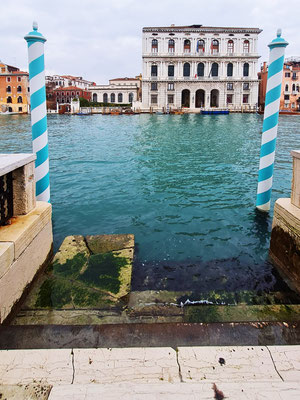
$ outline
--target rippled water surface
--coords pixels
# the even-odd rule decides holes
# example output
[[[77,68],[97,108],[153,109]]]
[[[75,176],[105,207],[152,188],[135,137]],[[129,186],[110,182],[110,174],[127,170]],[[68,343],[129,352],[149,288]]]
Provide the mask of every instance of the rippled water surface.
[[[138,249],[138,260],[135,270],[135,288],[167,288],[178,290],[183,287],[222,288],[225,281],[228,291],[239,288],[256,289],[273,288],[276,283],[273,270],[267,259],[272,217],[255,212],[255,203],[262,123],[262,116],[251,114],[233,114],[216,116],[188,115],[78,116],[48,116],[51,174],[51,200],[53,204],[53,214],[55,249],[59,246],[65,236],[72,234],[135,233]],[[300,120],[297,116],[281,116],[278,135],[272,206],[277,198],[290,196],[292,167],[290,150],[299,148]],[[26,116],[0,116],[0,138],[1,152],[31,152],[30,118]]]

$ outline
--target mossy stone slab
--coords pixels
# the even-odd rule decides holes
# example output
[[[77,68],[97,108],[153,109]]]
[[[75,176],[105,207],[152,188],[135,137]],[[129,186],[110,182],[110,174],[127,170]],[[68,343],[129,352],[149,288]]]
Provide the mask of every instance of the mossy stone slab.
[[[95,254],[111,252],[126,249],[134,249],[134,234],[118,234],[116,235],[90,235],[86,236],[86,241],[89,248],[92,253]]]
[[[101,248],[101,241],[105,241],[102,249],[109,249],[108,242],[112,241],[110,248],[115,250],[103,253],[95,252],[91,252],[84,237],[79,235],[66,237],[54,258],[52,263],[38,281],[38,285],[34,287],[24,305],[23,310],[45,309],[54,310],[106,309],[117,306],[123,308],[127,301],[126,297],[129,293],[131,286],[132,264],[134,253],[134,247],[128,247],[117,249],[121,246],[134,246],[134,235],[96,235],[91,242]]]
[[[73,235],[75,236],[70,236],[66,237],[54,257],[53,262],[54,263],[56,262],[60,264],[65,264],[68,259],[72,259],[79,253],[84,255],[89,258],[90,253],[86,243],[84,237],[80,235]]]

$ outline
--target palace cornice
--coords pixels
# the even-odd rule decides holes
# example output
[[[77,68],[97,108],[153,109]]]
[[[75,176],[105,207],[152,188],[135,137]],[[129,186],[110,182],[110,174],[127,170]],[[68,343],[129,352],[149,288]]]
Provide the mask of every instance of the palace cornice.
[[[184,32],[191,33],[189,32],[198,33],[247,33],[258,34],[262,32],[262,29],[256,28],[250,28],[228,27],[202,27],[196,28],[192,26],[187,26],[185,27],[145,27],[143,28],[143,32],[168,32],[172,33],[177,32]]]
[[[143,55],[142,58],[145,59],[159,60],[164,59],[171,62],[176,60],[177,59],[181,59],[179,60],[185,59],[189,61],[198,61],[215,60],[230,59],[238,61],[239,60],[243,61],[246,59],[258,59],[262,56],[256,55],[250,55],[252,56],[246,55],[241,55],[233,56],[229,55],[219,56],[194,56],[178,55],[174,56],[158,55],[152,56],[154,55]]]
[[[253,79],[249,78],[251,79],[207,79],[201,80],[193,79],[189,80],[179,79],[170,80],[168,79],[159,79],[155,80],[151,79],[142,79],[142,83],[151,83],[155,82],[162,83],[185,83],[196,84],[203,83],[207,84],[212,83],[246,83],[244,82],[251,83],[259,83],[259,79]]]

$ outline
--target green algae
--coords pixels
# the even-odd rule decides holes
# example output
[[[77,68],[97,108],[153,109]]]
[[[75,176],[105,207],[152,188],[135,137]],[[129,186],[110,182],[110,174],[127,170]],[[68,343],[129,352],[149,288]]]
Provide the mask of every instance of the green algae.
[[[121,268],[126,266],[128,262],[127,258],[117,256],[112,253],[106,253],[102,254],[96,254],[89,257],[87,269],[84,272],[79,278],[83,282],[94,287],[106,290],[115,294],[119,292],[121,283],[120,280],[120,272]]]
[[[67,259],[65,263],[61,264],[56,260],[53,264],[53,274],[56,275],[64,277],[74,278],[75,279],[79,277],[80,273],[80,271],[84,268],[86,264],[88,259],[85,253],[78,253],[71,259]]]
[[[61,264],[56,260],[48,270],[48,278],[44,281],[39,290],[35,304],[36,308],[55,308],[100,307],[103,305],[112,304],[109,293],[118,293],[120,289],[121,283],[120,274],[121,268],[128,264],[128,260],[123,257],[119,257],[112,253],[91,255],[88,259],[84,253],[78,253],[71,259],[67,259],[65,263]]]
[[[71,294],[71,283],[63,281],[56,280],[52,278],[49,278],[41,285],[35,305],[36,307],[41,308],[61,308],[67,304],[70,304],[72,299]]]

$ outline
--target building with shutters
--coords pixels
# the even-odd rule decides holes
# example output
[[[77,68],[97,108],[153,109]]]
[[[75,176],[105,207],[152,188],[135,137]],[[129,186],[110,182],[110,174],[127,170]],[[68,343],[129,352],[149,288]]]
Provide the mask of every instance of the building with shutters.
[[[0,113],[28,113],[29,111],[30,100],[29,85],[29,76],[28,72],[21,71],[17,68],[3,63],[0,60]]]
[[[200,25],[182,26],[171,25],[170,27],[143,27],[142,57],[143,61],[142,86],[142,100],[139,104],[135,104],[135,108],[139,108],[143,111],[160,111],[183,108],[187,111],[198,112],[202,109],[219,108],[229,109],[235,111],[256,111],[258,100],[258,88],[257,65],[259,56],[257,52],[258,34],[262,31],[257,28],[207,27]]]

